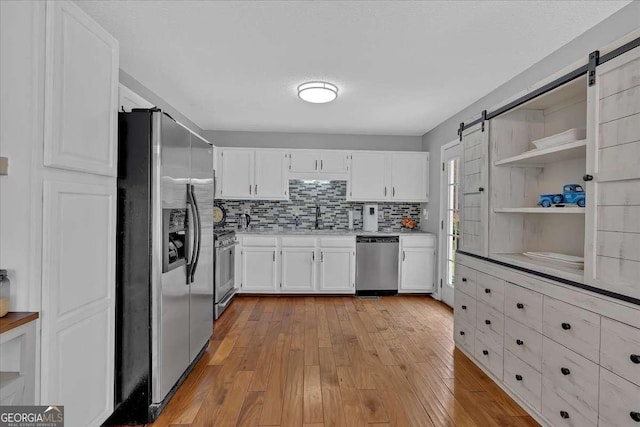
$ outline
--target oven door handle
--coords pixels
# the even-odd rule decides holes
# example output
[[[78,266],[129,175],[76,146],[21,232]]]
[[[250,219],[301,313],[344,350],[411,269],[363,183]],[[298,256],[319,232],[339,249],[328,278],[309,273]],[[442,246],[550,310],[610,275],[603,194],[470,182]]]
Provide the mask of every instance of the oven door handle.
[[[234,243],[227,245],[221,246],[215,249],[218,250],[216,251],[222,252],[238,245],[238,242],[234,242]]]

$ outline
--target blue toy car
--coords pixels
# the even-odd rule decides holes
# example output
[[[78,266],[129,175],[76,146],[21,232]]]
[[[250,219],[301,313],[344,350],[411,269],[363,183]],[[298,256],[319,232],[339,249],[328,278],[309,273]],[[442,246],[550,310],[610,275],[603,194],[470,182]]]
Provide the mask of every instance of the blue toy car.
[[[575,204],[581,207],[585,207],[586,203],[586,199],[584,190],[582,186],[578,184],[567,184],[563,186],[563,194],[544,194],[540,195],[538,205],[545,207],[549,207],[553,205]]]

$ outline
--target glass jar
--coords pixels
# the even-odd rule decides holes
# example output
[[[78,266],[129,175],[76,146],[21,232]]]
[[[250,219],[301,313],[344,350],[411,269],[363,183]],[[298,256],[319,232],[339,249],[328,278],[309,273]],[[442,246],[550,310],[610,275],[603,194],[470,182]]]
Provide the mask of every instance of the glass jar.
[[[10,282],[6,270],[0,270],[0,317],[4,316],[9,312],[10,296]]]

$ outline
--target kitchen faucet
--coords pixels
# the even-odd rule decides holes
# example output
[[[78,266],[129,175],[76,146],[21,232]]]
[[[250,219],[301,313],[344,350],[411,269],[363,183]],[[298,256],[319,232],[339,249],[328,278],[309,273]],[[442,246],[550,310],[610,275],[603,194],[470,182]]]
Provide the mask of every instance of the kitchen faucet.
[[[315,219],[315,229],[318,230],[319,228],[319,222],[321,214],[320,207],[319,203],[317,202],[316,201]]]

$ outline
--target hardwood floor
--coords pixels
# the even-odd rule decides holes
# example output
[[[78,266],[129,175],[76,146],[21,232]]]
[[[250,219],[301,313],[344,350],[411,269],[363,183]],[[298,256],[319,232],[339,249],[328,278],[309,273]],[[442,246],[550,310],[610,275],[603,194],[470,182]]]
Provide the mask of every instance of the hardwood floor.
[[[454,347],[452,338],[453,314],[448,307],[428,297],[397,296],[363,301],[353,297],[238,297],[214,326],[214,332],[209,349],[152,427],[169,426],[303,426],[307,427],[338,426],[534,426],[539,425],[464,355]]]

